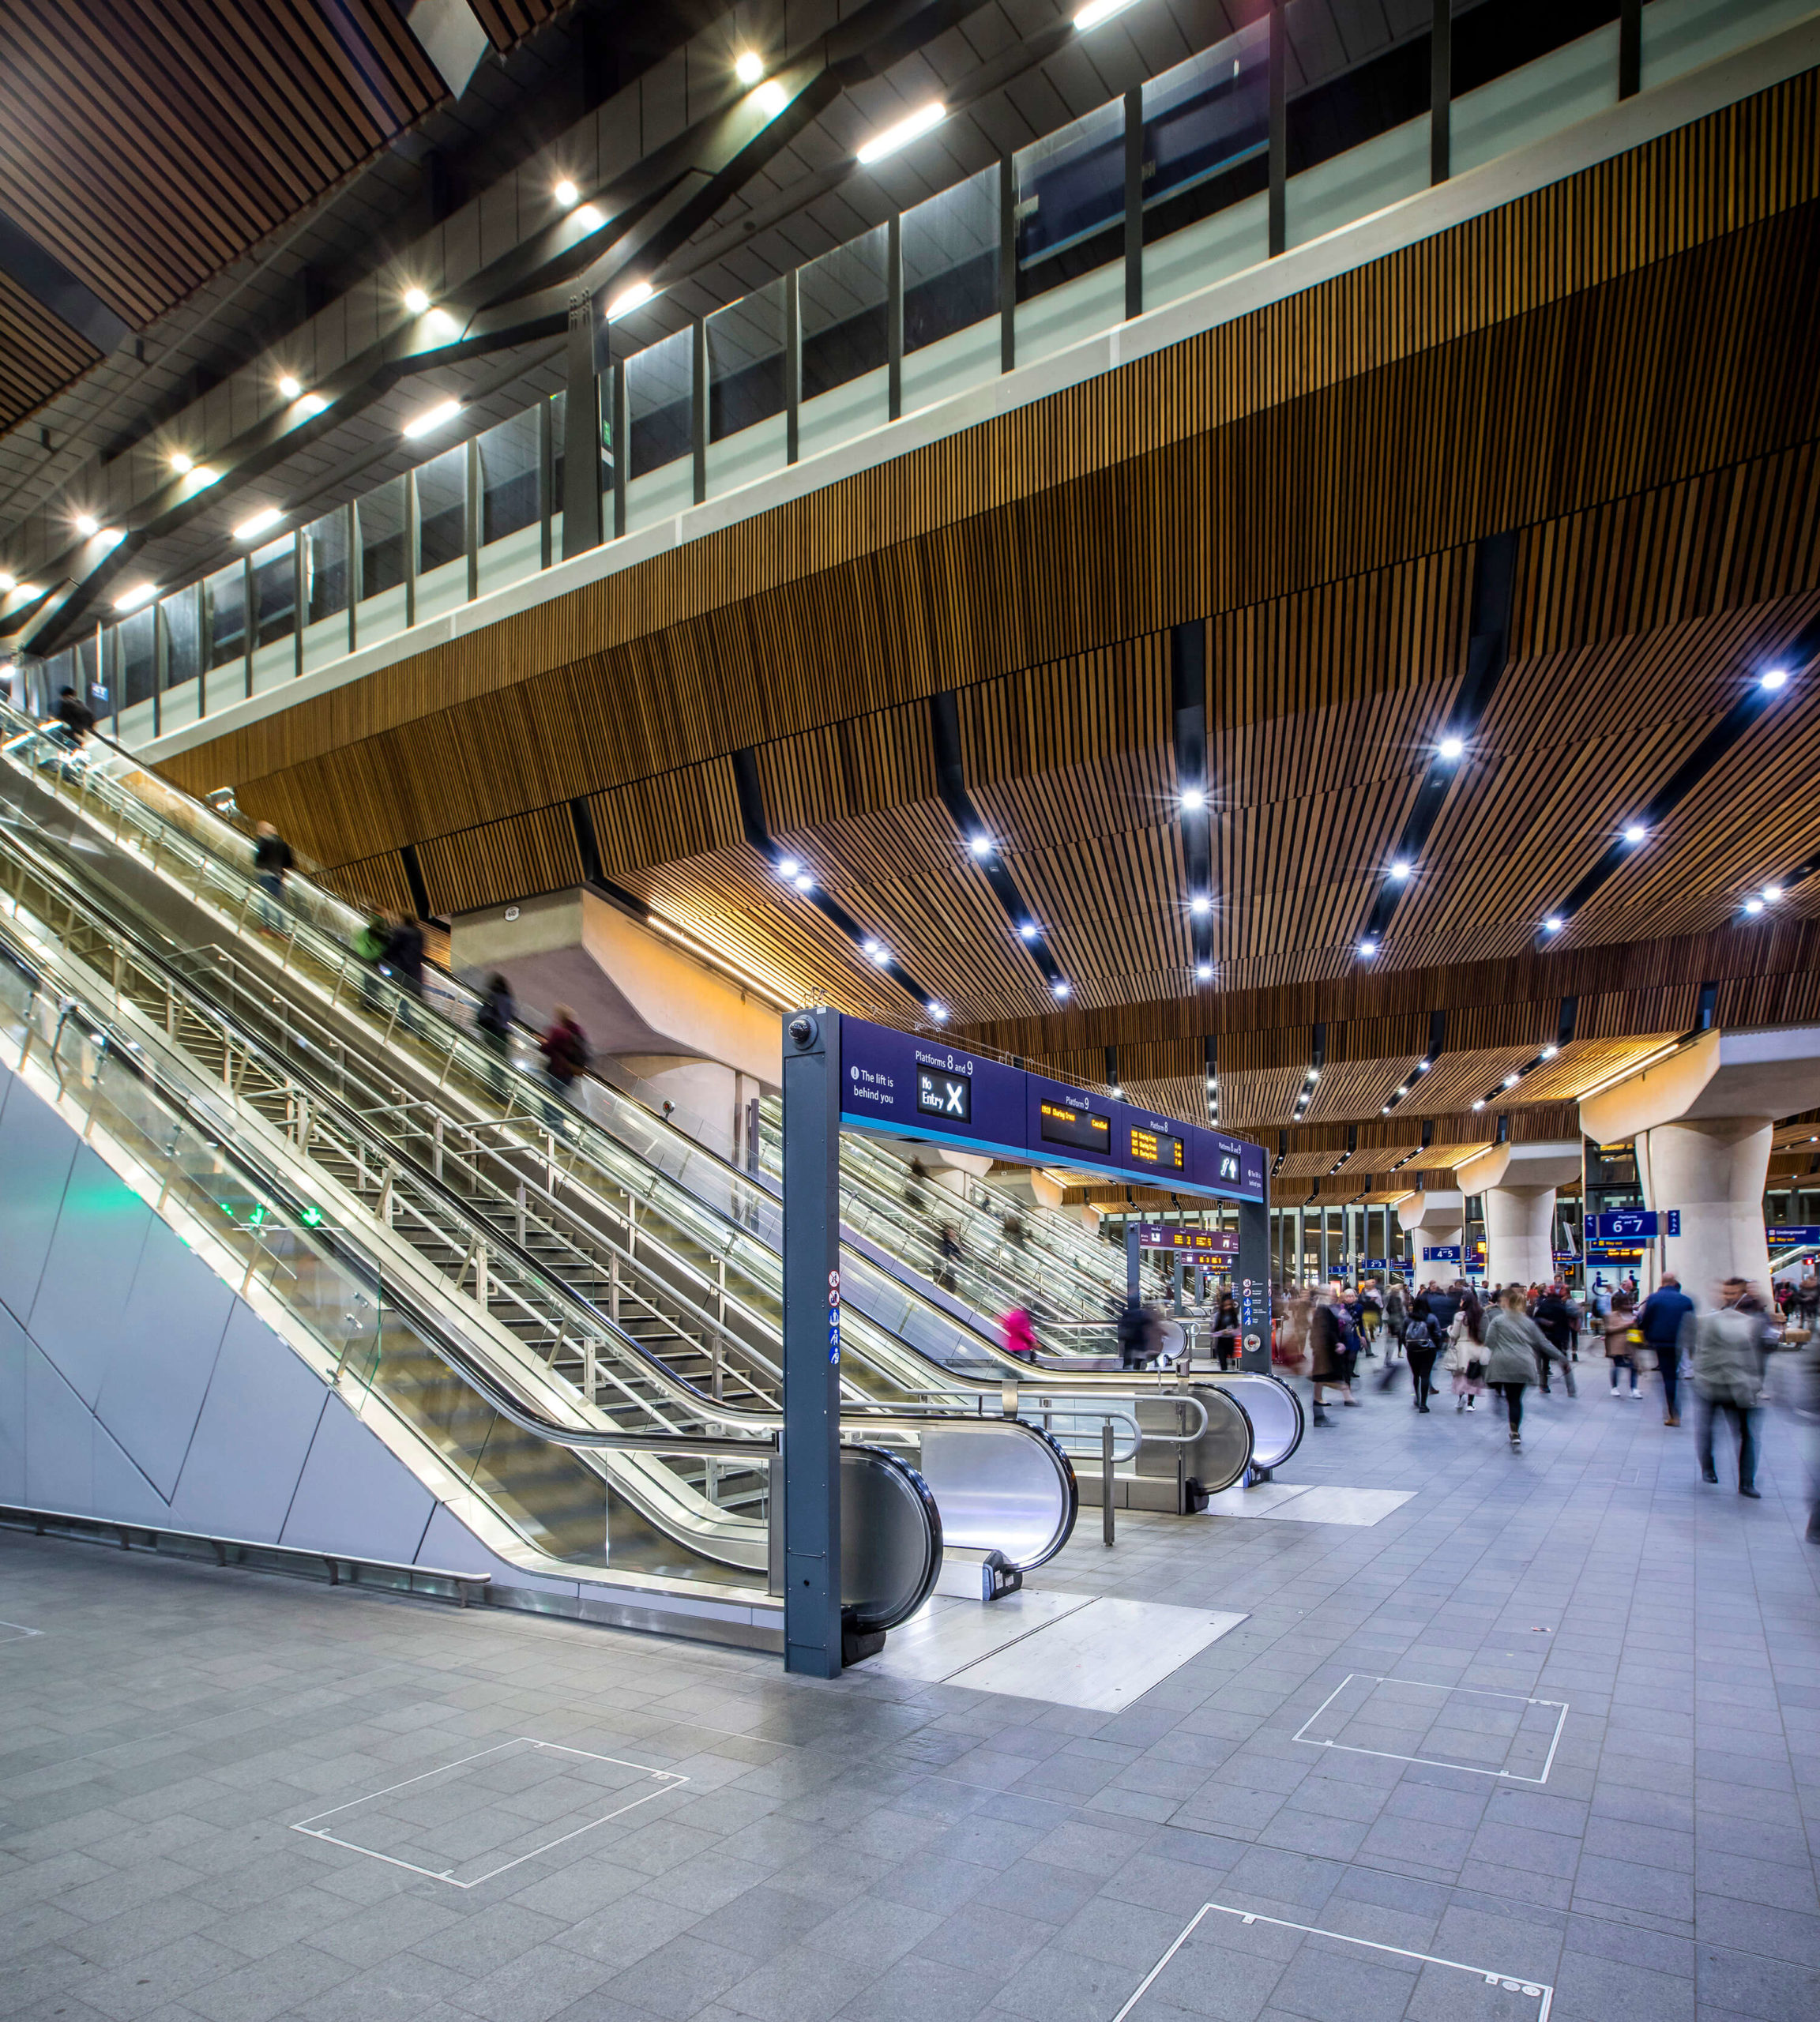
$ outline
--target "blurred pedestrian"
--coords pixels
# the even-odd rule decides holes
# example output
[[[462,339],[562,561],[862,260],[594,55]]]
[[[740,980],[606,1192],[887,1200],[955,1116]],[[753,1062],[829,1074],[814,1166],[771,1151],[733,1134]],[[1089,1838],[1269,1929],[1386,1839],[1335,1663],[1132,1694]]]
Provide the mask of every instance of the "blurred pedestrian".
[[[1697,1444],[1703,1481],[1717,1485],[1713,1438],[1714,1418],[1722,1412],[1735,1421],[1739,1441],[1739,1494],[1750,1499],[1761,1499],[1754,1483],[1764,1377],[1766,1332],[1762,1316],[1743,1305],[1748,1289],[1743,1280],[1733,1276],[1720,1285],[1716,1309],[1695,1316],[1691,1326],[1693,1379],[1696,1395]]]
[[[1506,1287],[1485,1325],[1485,1381],[1504,1398],[1506,1405],[1510,1450],[1520,1451],[1524,1389],[1539,1382],[1539,1354],[1549,1347],[1526,1310],[1526,1295],[1522,1286]]]
[[[574,1084],[585,1071],[589,1058],[588,1043],[572,1008],[559,1003],[555,1009],[552,1023],[537,1043],[543,1059],[546,1083],[566,1106],[573,1103]],[[555,1126],[560,1122],[561,1112],[554,1103],[545,1103],[546,1121]]]
[[[1558,1283],[1545,1288],[1536,1301],[1532,1317],[1551,1352],[1538,1359],[1543,1394],[1549,1393],[1550,1361],[1559,1363],[1569,1396],[1577,1396],[1572,1355],[1574,1323],[1573,1311],[1562,1295],[1562,1287]]]
[[[1418,1295],[1407,1316],[1403,1337],[1404,1356],[1411,1373],[1415,1410],[1427,1414],[1431,1408],[1427,1400],[1433,1393],[1433,1369],[1442,1344],[1426,1299]]]
[[[393,926],[388,915],[375,911],[357,932],[352,943],[352,953],[362,965],[361,993],[363,1007],[370,1013],[377,1013],[382,1001],[378,981],[381,964],[385,959]]]
[[[1694,1302],[1682,1291],[1677,1275],[1665,1272],[1660,1285],[1647,1299],[1635,1318],[1645,1347],[1655,1354],[1664,1388],[1665,1426],[1679,1426],[1678,1385],[1683,1328],[1689,1316],[1695,1311]]]
[[[488,1081],[497,1099],[505,1101],[509,1087],[506,1069],[510,1062],[511,1034],[517,1014],[510,984],[502,972],[490,974],[476,1010],[476,1029],[491,1058],[488,1064]]]
[[[1461,1295],[1453,1311],[1450,1328],[1446,1365],[1452,1376],[1452,1389],[1457,1400],[1456,1411],[1476,1410],[1477,1400],[1484,1394],[1485,1353],[1483,1345],[1482,1310],[1476,1295],[1468,1289]]]
[[[416,1008],[423,998],[425,938],[423,927],[413,913],[393,916],[385,953],[384,968],[401,993],[399,1008],[400,1019],[409,1031],[420,1036],[424,1028]]]
[[[53,721],[60,727],[62,740],[73,750],[80,750],[95,730],[96,720],[73,687],[66,686],[60,690],[57,705],[53,714]]]
[[[254,878],[264,896],[261,904],[262,923],[265,930],[276,934],[281,930],[286,881],[294,865],[294,853],[269,821],[261,820],[256,825],[254,856]]]
[[[1034,1364],[1039,1345],[1031,1315],[1026,1310],[1014,1309],[1006,1314],[1002,1323],[1006,1352]]]
[[[1611,1295],[1609,1308],[1604,1317],[1604,1350],[1611,1374],[1611,1395],[1615,1400],[1620,1394],[1620,1370],[1629,1371],[1629,1396],[1634,1402],[1638,1397],[1637,1353],[1642,1340],[1635,1324],[1634,1302],[1628,1290],[1621,1285]]]

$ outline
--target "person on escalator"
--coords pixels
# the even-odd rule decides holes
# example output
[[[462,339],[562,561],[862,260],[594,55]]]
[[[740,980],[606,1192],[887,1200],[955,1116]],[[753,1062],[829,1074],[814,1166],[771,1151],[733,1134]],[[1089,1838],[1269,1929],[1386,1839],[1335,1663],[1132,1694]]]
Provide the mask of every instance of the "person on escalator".
[[[1130,1370],[1145,1367],[1154,1360],[1158,1350],[1160,1329],[1156,1314],[1135,1299],[1126,1301],[1120,1309],[1115,1326],[1122,1368]]]
[[[508,1092],[505,1069],[510,1060],[510,1034],[517,1017],[517,1009],[509,981],[502,973],[494,972],[488,977],[476,1013],[476,1027],[482,1042],[494,1060],[489,1066],[489,1079],[495,1096],[503,1102]]]
[[[281,930],[286,880],[295,863],[293,852],[269,821],[261,821],[256,825],[254,855],[255,879],[265,896],[260,903],[264,930],[275,934]]]
[[[589,1055],[586,1039],[571,1007],[559,1004],[555,1008],[552,1024],[539,1041],[547,1083],[566,1105],[573,1103],[573,1085],[587,1068]],[[553,1103],[545,1103],[546,1120],[554,1126],[560,1122],[561,1111]]]
[[[1002,1323],[1006,1352],[1033,1364],[1039,1348],[1031,1314],[1020,1307],[1006,1314]]]
[[[934,1280],[939,1287],[951,1293],[957,1289],[956,1267],[963,1254],[957,1231],[953,1221],[945,1221],[941,1226],[938,1239],[939,1259]]]
[[[395,919],[387,939],[384,967],[401,992],[400,1010],[402,1021],[410,1031],[421,1036],[423,1029],[413,1005],[423,998],[425,938],[422,926],[414,915],[407,914]]]
[[[361,990],[363,1008],[370,1013],[377,1013],[381,1009],[382,998],[378,980],[380,965],[385,959],[393,927],[387,915],[376,911],[355,936],[352,950],[362,965]]]
[[[53,713],[54,720],[62,729],[65,741],[73,749],[79,750],[95,729],[96,720],[92,712],[85,705],[73,687],[66,686],[60,690],[57,706]]]

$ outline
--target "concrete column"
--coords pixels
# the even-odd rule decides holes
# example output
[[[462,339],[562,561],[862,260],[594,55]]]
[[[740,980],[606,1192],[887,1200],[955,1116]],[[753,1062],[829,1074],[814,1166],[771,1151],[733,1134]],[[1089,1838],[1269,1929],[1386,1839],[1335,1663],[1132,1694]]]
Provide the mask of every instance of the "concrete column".
[[[1664,1239],[1665,1268],[1679,1278],[1684,1290],[1703,1306],[1714,1302],[1714,1287],[1726,1276],[1740,1276],[1765,1288],[1769,1283],[1769,1259],[1761,1202],[1774,1129],[1773,1122],[1744,1118],[1661,1124],[1652,1128],[1638,1141],[1646,1200],[1680,1209],[1681,1235]]]
[[[1457,1190],[1433,1190],[1412,1194],[1397,1204],[1398,1221],[1413,1236],[1413,1281],[1419,1286],[1431,1280],[1449,1283],[1464,1267],[1427,1263],[1421,1253],[1427,1247],[1453,1247],[1461,1244],[1465,1220],[1463,1194]]]
[[[1680,1277],[1685,1291],[1704,1306],[1713,1302],[1720,1280],[1740,1276],[1767,1291],[1769,1265],[1761,1205],[1775,1122],[1820,1103],[1820,1026],[1709,1030],[1653,1064],[1581,1103],[1581,1120],[1586,1135],[1601,1144],[1634,1141],[1646,1205],[1659,1211],[1679,1209],[1681,1235],[1664,1240],[1666,1268]]]
[[[1461,1163],[1455,1174],[1465,1191],[1480,1194],[1486,1231],[1487,1281],[1491,1286],[1551,1282],[1554,1277],[1552,1231],[1557,1188],[1579,1174],[1581,1148],[1577,1141],[1495,1145]]]

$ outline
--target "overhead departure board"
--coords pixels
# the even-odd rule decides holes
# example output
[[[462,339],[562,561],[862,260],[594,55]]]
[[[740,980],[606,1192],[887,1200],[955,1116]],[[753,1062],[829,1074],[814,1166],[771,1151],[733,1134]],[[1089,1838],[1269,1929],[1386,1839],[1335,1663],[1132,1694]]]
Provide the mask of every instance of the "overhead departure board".
[[[1163,1116],[1130,1103],[921,1035],[843,1017],[840,1020],[840,1119],[842,1125],[1081,1173],[1161,1186],[1183,1193],[1255,1202],[1265,1199],[1265,1155],[1261,1145]]]
[[[1111,1123],[1109,1117],[1045,1099],[1040,1104],[1040,1134],[1044,1143],[1088,1151],[1104,1156],[1111,1150]]]
[[[1181,1137],[1148,1127],[1134,1125],[1129,1129],[1129,1150],[1132,1162],[1136,1165],[1153,1167],[1179,1174],[1186,1169],[1185,1144]]]

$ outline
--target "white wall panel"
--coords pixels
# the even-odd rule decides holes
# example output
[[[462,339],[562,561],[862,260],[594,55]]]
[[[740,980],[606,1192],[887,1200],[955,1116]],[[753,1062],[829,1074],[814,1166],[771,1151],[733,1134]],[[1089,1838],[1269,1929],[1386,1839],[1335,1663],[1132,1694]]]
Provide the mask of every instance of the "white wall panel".
[[[93,1490],[89,1509],[95,1514],[155,1525],[169,1521],[167,1505],[133,1460],[110,1436],[105,1427],[91,1417]]]
[[[404,1562],[416,1561],[434,1505],[432,1496],[333,1394],[329,1395],[280,1542]]]
[[[26,1363],[30,1348],[27,1336],[8,1310],[0,1306],[0,1501],[18,1504],[26,1500],[25,1437],[26,1421]]]
[[[153,1220],[148,1231],[117,1339],[96,1402],[97,1416],[164,1498],[172,1494],[194,1430],[229,1315],[237,1302],[231,1290],[164,1223]]]
[[[49,1106],[7,1073],[5,1108],[0,1111],[0,1299],[21,1321],[28,1321],[39,1287],[78,1140]]]
[[[171,1503],[171,1521],[178,1527],[260,1542],[277,1542],[322,1415],[327,1389],[306,1363],[247,1306],[235,1299]]]
[[[79,1146],[70,1175],[36,1298],[25,1320],[32,1339],[91,1407],[97,1397],[112,1347],[122,1329],[128,1298],[152,1212],[88,1146]]]
[[[25,1504],[34,1508],[81,1514],[93,1509],[92,1416],[83,1400],[35,1346],[28,1344],[25,1353]]]

